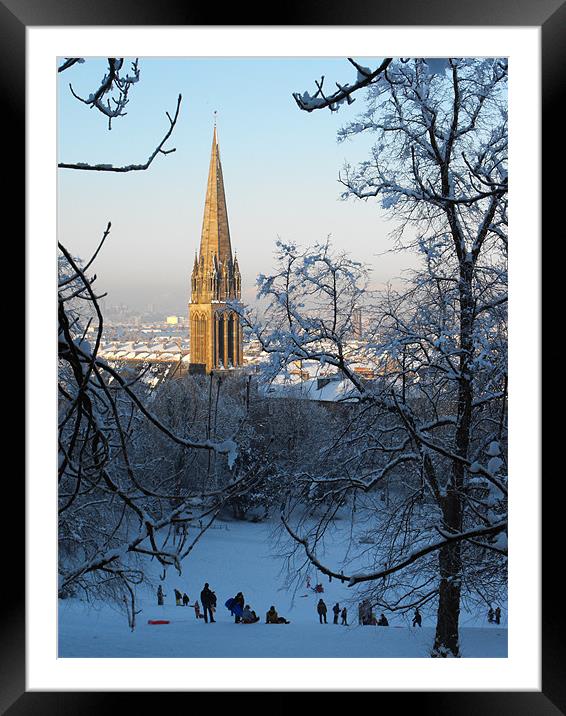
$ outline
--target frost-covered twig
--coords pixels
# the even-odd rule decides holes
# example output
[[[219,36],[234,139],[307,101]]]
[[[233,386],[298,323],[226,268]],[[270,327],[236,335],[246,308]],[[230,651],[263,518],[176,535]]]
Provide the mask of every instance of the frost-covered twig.
[[[176,124],[179,115],[182,97],[179,93],[175,112],[172,118],[168,112],[166,113],[169,123],[169,128],[158,145],[145,162],[138,164],[132,164],[114,167],[112,164],[91,164],[83,162],[73,163],[68,163],[62,162],[58,164],[59,168],[71,169],[89,171],[100,171],[124,173],[125,172],[147,170],[158,154],[166,155],[175,152],[176,148],[168,149],[162,149],[165,143],[171,135]]]
[[[351,95],[360,89],[365,87],[372,83],[376,82],[384,73],[388,66],[391,62],[393,58],[388,58],[384,59],[377,69],[373,70],[362,66],[356,62],[351,57],[347,60],[357,69],[357,77],[355,82],[351,84],[347,83],[343,84],[336,83],[338,90],[328,96],[323,92],[324,76],[319,81],[315,81],[317,88],[316,93],[312,96],[306,91],[302,94],[297,92],[292,94],[300,109],[309,112],[319,109],[328,108],[332,111],[337,111],[340,105],[345,101],[350,105],[355,101]]]
[[[108,117],[108,128],[111,129],[111,119],[126,115],[125,108],[129,100],[128,95],[130,88],[139,81],[140,73],[138,59],[132,62],[132,75],[121,76],[120,72],[124,63],[124,58],[107,58],[108,70],[104,76],[99,87],[85,99],[75,92],[71,84],[69,84],[70,91],[77,100],[91,107],[95,107],[103,114]],[[78,58],[71,58],[60,67],[59,72],[65,69],[81,59]],[[117,91],[117,97],[113,96],[113,91]],[[104,101],[107,94],[109,98]]]

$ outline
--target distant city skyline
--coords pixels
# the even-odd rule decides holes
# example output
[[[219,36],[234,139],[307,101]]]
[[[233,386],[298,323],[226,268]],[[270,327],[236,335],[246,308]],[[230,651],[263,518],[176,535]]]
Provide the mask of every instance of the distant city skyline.
[[[364,97],[337,112],[301,113],[291,95],[292,91],[313,91],[315,81],[324,73],[327,83],[352,81],[355,71],[345,58],[161,59],[140,57],[141,79],[131,90],[127,116],[115,120],[109,132],[105,117],[73,98],[68,84],[81,96],[87,96],[97,88],[106,69],[104,58],[89,58],[59,75],[58,161],[122,164],[145,161],[168,128],[165,112],[174,112],[178,93],[183,95],[180,118],[165,148],[177,148],[173,154],[158,157],[148,170],[121,174],[60,170],[58,177],[58,239],[76,255],[86,260],[93,252],[108,221],[113,221],[111,234],[95,265],[98,292],[106,291],[108,305],[125,304],[137,312],[152,304],[158,313],[184,315],[188,310],[190,272],[199,244],[215,111],[223,166],[232,243],[242,271],[242,299],[248,303],[254,301],[256,275],[271,271],[276,238],[307,246],[330,236],[333,244],[372,266],[372,287],[382,287],[415,262],[411,255],[387,253],[393,246],[388,234],[392,227],[385,219],[377,201],[340,201],[339,172],[345,160],[355,163],[366,158],[373,139],[368,135],[337,145],[336,130],[364,109]],[[361,58],[366,65],[376,65],[381,58]]]

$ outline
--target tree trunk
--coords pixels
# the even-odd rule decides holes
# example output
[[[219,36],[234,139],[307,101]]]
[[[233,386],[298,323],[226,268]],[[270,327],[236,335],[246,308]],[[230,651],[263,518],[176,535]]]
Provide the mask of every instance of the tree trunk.
[[[473,326],[474,320],[472,287],[473,263],[464,256],[460,266],[460,349],[458,395],[458,408],[455,437],[455,453],[463,458],[467,458],[471,435],[471,421],[473,398],[473,378],[470,368],[473,351]],[[459,623],[462,566],[461,551],[461,544],[457,542],[446,546],[439,551],[439,570],[440,574],[439,597],[436,632],[432,656],[448,656],[459,657]],[[452,466],[452,473],[443,507],[444,528],[452,532],[461,532],[462,523],[465,470],[463,463],[454,459]]]
[[[461,584],[460,580],[461,566],[460,543],[454,543],[443,548],[439,554],[439,563],[441,579],[440,584],[435,640],[432,653],[432,657],[460,657],[459,642],[459,621]]]

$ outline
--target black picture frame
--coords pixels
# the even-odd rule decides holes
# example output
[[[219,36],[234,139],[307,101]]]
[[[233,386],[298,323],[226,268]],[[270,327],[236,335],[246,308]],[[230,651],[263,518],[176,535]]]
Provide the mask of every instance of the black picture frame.
[[[566,5],[560,0],[464,0],[457,3],[447,0],[406,0],[395,3],[365,0],[346,4],[335,0],[307,5],[286,3],[283,23],[266,14],[270,6],[258,3],[232,4],[223,8],[165,0],[156,3],[149,0],[99,0],[95,3],[82,0],[0,0],[0,81],[4,130],[3,165],[8,169],[11,180],[4,189],[4,204],[17,219],[15,226],[25,225],[25,142],[26,28],[30,26],[105,25],[197,26],[201,25],[324,25],[347,26],[371,25],[454,26],[535,26],[541,28],[542,50],[542,131],[549,137],[557,119],[565,51]],[[381,711],[394,701],[396,709],[415,707],[420,714],[505,714],[539,716],[566,713],[566,689],[564,607],[555,591],[557,572],[551,545],[563,545],[560,514],[561,504],[553,488],[543,493],[543,508],[542,645],[542,690],[538,692],[387,692],[378,694],[378,707]],[[1,624],[0,712],[15,716],[26,714],[97,714],[114,707],[132,707],[132,693],[102,692],[28,692],[25,683],[25,613],[24,534],[19,532],[20,553],[14,548],[4,550],[5,569],[10,585],[2,589],[3,608]],[[552,209],[561,205],[558,197],[559,183],[552,180],[549,169],[556,164],[557,145],[549,140],[542,145],[544,176],[542,192],[544,221],[550,226]],[[11,499],[21,507],[24,503],[24,482],[13,479]],[[143,700],[160,708],[150,693],[143,693]],[[27,356],[26,370],[33,370],[33,364]],[[17,243],[16,232],[10,238]],[[11,540],[18,542],[14,531]]]

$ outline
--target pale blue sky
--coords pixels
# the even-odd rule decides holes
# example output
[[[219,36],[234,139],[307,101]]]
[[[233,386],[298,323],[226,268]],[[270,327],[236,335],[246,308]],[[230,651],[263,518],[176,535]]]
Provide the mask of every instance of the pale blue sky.
[[[354,104],[335,113],[320,111],[308,114],[298,109],[290,93],[314,89],[314,80],[325,74],[330,88],[334,81],[352,81],[355,71],[344,58],[297,59],[283,58],[255,59],[156,59],[140,58],[141,79],[131,91],[127,116],[114,121],[110,132],[104,116],[71,97],[68,82],[84,97],[96,89],[105,70],[104,59],[90,59],[59,74],[59,161],[124,164],[144,162],[169,126],[164,111],[173,112],[179,92],[183,95],[181,114],[174,134],[167,146],[178,150],[169,156],[158,156],[148,170],[123,174],[59,170],[58,215],[59,239],[76,255],[86,258],[93,251],[107,222],[112,220],[112,233],[96,264],[99,290],[107,290],[109,304],[124,303],[140,308],[150,304],[167,313],[185,313],[194,253],[199,243],[213,126],[213,111],[218,110],[218,131],[233,248],[238,254],[242,275],[243,299],[253,300],[256,274],[270,272],[276,237],[309,245],[331,234],[336,246],[373,265],[373,284],[381,285],[397,276],[411,262],[408,255],[377,256],[393,246],[387,236],[391,228],[376,202],[341,201],[338,174],[346,158],[353,163],[366,157],[371,142],[368,136],[337,145],[336,130],[364,107],[362,93]],[[363,59],[364,65],[375,66],[379,60]]]

